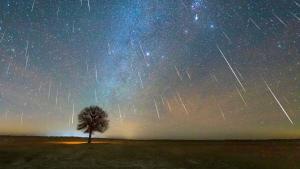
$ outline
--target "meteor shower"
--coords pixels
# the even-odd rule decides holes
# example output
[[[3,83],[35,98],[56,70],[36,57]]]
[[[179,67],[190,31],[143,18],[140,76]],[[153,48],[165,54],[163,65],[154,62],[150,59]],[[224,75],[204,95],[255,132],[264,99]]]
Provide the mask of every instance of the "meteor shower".
[[[300,169],[300,0],[294,0],[45,0],[0,0],[0,168],[6,169],[25,168],[141,168],[185,168],[189,169],[214,168],[229,169],[233,168],[254,169],[263,168]]]

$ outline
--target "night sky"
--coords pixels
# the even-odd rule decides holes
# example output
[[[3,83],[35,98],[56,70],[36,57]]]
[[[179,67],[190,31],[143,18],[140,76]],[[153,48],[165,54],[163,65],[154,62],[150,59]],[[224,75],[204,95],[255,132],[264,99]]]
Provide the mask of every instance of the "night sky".
[[[123,0],[0,0],[0,134],[63,136],[86,136],[80,131],[76,131],[77,115],[85,106],[98,105],[104,108],[109,114],[110,128],[104,135],[96,134],[97,137],[141,139],[242,139],[291,138],[300,137],[300,0]]]

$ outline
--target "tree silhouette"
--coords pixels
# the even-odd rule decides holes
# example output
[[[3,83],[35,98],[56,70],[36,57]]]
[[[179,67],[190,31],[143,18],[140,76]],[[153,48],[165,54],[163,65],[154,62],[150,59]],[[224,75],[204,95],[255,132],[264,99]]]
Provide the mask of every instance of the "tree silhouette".
[[[77,130],[84,130],[84,133],[89,133],[88,143],[91,143],[91,137],[94,131],[97,131],[103,133],[108,129],[109,122],[108,118],[108,114],[101,108],[97,106],[92,106],[84,108],[79,114],[78,117],[78,123]]]

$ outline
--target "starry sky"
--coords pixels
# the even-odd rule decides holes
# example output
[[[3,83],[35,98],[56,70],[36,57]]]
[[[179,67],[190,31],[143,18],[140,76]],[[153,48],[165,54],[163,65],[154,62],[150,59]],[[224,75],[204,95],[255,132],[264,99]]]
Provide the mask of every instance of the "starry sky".
[[[110,121],[110,128],[104,135],[96,134],[97,137],[136,139],[257,139],[280,138],[300,138],[300,0],[146,0],[0,0],[0,134],[63,136],[86,136],[79,131],[76,131],[77,115],[85,106],[98,105],[108,112]]]

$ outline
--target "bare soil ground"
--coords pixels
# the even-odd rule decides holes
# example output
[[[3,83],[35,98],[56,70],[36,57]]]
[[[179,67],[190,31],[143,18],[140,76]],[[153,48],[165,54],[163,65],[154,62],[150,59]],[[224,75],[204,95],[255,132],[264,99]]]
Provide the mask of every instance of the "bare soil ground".
[[[116,169],[195,169],[300,169],[300,140],[240,141],[141,141],[119,140],[94,139],[94,144],[84,144],[86,140],[78,138],[58,138],[36,137],[7,137],[2,136],[0,139],[0,169],[43,169],[47,168],[54,169],[107,169],[111,168]]]

